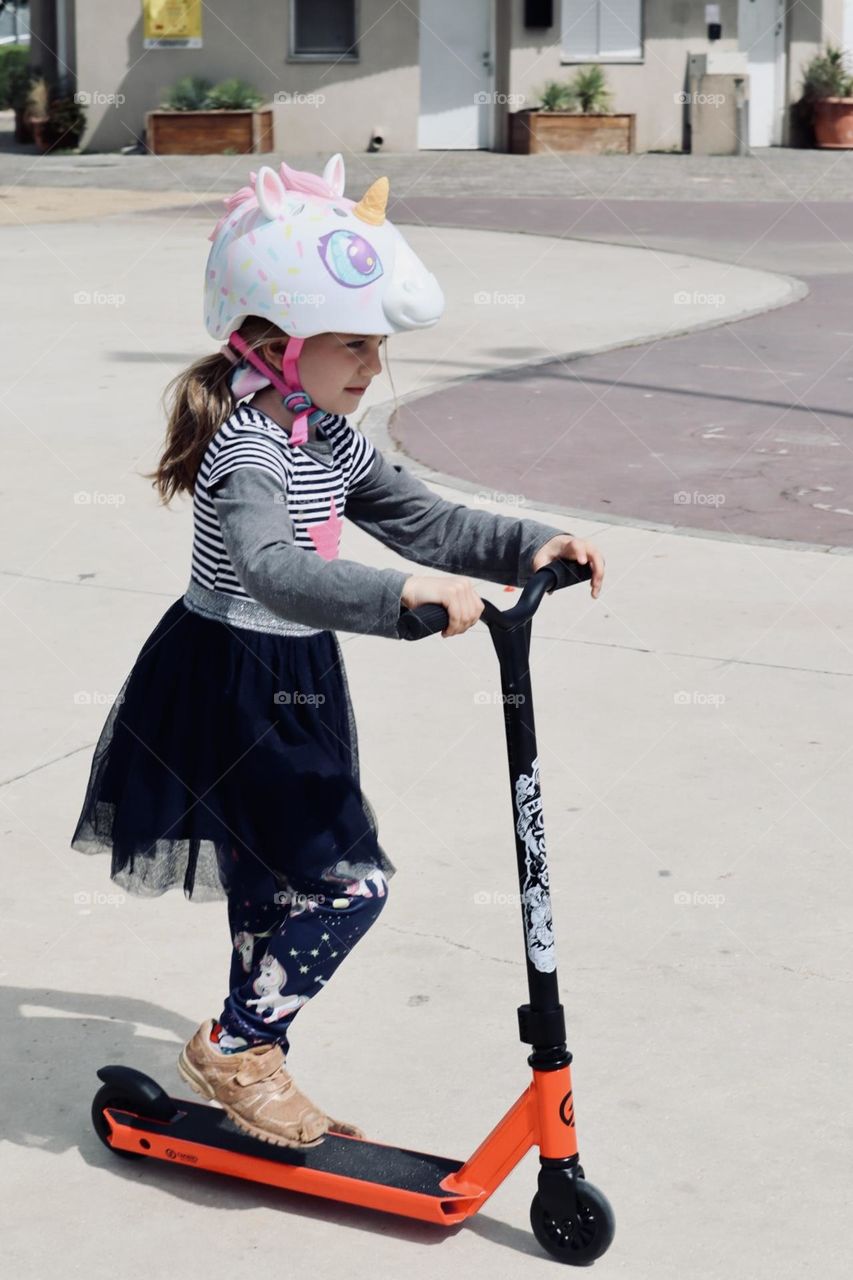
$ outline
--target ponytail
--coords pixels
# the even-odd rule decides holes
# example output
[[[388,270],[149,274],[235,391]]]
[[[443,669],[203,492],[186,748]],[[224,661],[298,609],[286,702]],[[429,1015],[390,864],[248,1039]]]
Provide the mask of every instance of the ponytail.
[[[150,473],[143,473],[157,491],[162,505],[168,505],[174,496],[183,492],[192,494],[198,470],[209,442],[234,409],[235,401],[229,382],[235,362],[220,350],[197,360],[170,381],[163,395],[163,404],[167,417],[167,424],[164,447],[156,469]],[[254,348],[285,337],[280,329],[257,317],[247,317],[239,330],[240,336]]]

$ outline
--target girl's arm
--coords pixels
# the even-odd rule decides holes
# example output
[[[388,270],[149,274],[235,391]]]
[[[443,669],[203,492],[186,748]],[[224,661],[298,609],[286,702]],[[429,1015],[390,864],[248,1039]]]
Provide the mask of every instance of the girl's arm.
[[[376,449],[370,466],[348,493],[344,515],[365,531],[413,562],[449,573],[460,574],[506,585],[523,586],[534,571],[533,560],[536,552],[554,537],[572,537],[564,531],[534,520],[493,514],[443,500],[403,466],[391,463]]]
[[[218,515],[222,538],[239,582],[249,595],[280,616],[312,627],[397,638],[403,587],[410,575],[395,569],[378,569],[342,559],[328,561],[295,543],[294,530],[280,481],[270,471],[254,466],[240,466],[207,488]]]

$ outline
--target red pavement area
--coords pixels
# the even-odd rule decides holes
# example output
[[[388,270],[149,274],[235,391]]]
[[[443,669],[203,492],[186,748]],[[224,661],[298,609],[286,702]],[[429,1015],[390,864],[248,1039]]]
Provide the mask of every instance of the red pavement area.
[[[409,455],[437,470],[481,487],[607,517],[612,515],[717,532],[853,548],[853,318],[850,271],[853,248],[853,210],[832,208],[835,226],[825,228],[824,241],[839,248],[840,273],[804,276],[811,293],[801,301],[756,317],[688,335],[475,379],[404,405],[392,424],[392,433]],[[539,230],[553,235],[556,221],[578,214],[565,202],[548,201],[551,225],[540,217]],[[816,236],[819,223],[800,209],[796,234]],[[462,226],[462,211],[444,200],[446,220]],[[715,223],[705,206],[695,208],[711,237]],[[419,213],[438,221],[435,199]],[[770,227],[779,205],[761,211]],[[673,209],[662,204],[658,218],[665,223]],[[633,216],[621,201],[618,221]],[[647,224],[655,212],[634,210]],[[717,233],[732,238],[731,221]],[[778,268],[787,271],[781,247]],[[754,224],[743,229],[754,240]]]

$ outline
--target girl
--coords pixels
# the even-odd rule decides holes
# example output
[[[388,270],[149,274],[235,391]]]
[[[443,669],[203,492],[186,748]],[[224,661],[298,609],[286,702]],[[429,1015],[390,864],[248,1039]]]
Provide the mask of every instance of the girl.
[[[449,611],[445,637],[460,635],[476,622],[484,605],[465,574],[517,586],[558,555],[593,564],[592,594],[598,595],[604,564],[595,548],[544,524],[489,514],[441,500],[402,467],[391,465],[346,419],[380,368],[379,345],[392,332],[434,325],[444,310],[441,289],[385,214],[388,179],[377,179],[357,204],[344,197],[344,161],[336,154],[319,175],[265,167],[231,198],[212,235],[205,282],[206,329],[225,345],[175,378],[164,451],[152,479],[164,503],[183,491],[193,495],[194,536],[189,587],[166,611],[139,654],[102,729],[72,847],[84,853],[111,852],[111,879],[131,892],[152,896],[179,885],[193,901],[226,896],[232,949],[228,993],[218,1017],[205,1019],[179,1054],[179,1071],[195,1090],[218,1101],[238,1127],[263,1140],[289,1146],[315,1146],[329,1129],[364,1137],[358,1126],[332,1119],[299,1089],[285,1066],[290,1025],[299,1009],[324,985],[384,907],[395,868],[379,843],[375,813],[360,788],[356,728],[336,629],[396,639],[401,610],[434,601]],[[440,570],[440,576],[419,576],[339,559],[339,539],[344,516],[414,562]]]

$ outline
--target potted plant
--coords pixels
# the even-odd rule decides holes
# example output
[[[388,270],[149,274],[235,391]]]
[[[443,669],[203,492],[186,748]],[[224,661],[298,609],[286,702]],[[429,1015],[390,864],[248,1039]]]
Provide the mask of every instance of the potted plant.
[[[812,122],[816,146],[823,148],[853,148],[853,75],[845,67],[845,53],[839,46],[827,45],[826,50],[812,58],[805,68],[801,103]]]
[[[262,98],[253,87],[233,77],[213,86],[205,78],[188,76],[178,81],[165,98],[160,109],[146,114],[146,145],[153,154],[247,154],[274,150],[272,107],[261,108]]]
[[[631,114],[610,114],[611,94],[607,89],[603,70],[598,64],[579,69],[571,81],[548,81],[537,93],[538,107],[524,109],[510,114],[510,150],[518,155],[553,151],[581,152],[586,154],[629,153],[634,151],[635,116]]]
[[[86,120],[84,110],[73,94],[62,91],[58,91],[50,97],[47,122],[42,128],[44,143],[43,149],[47,151],[62,150],[72,150],[78,148],[86,126]]]

